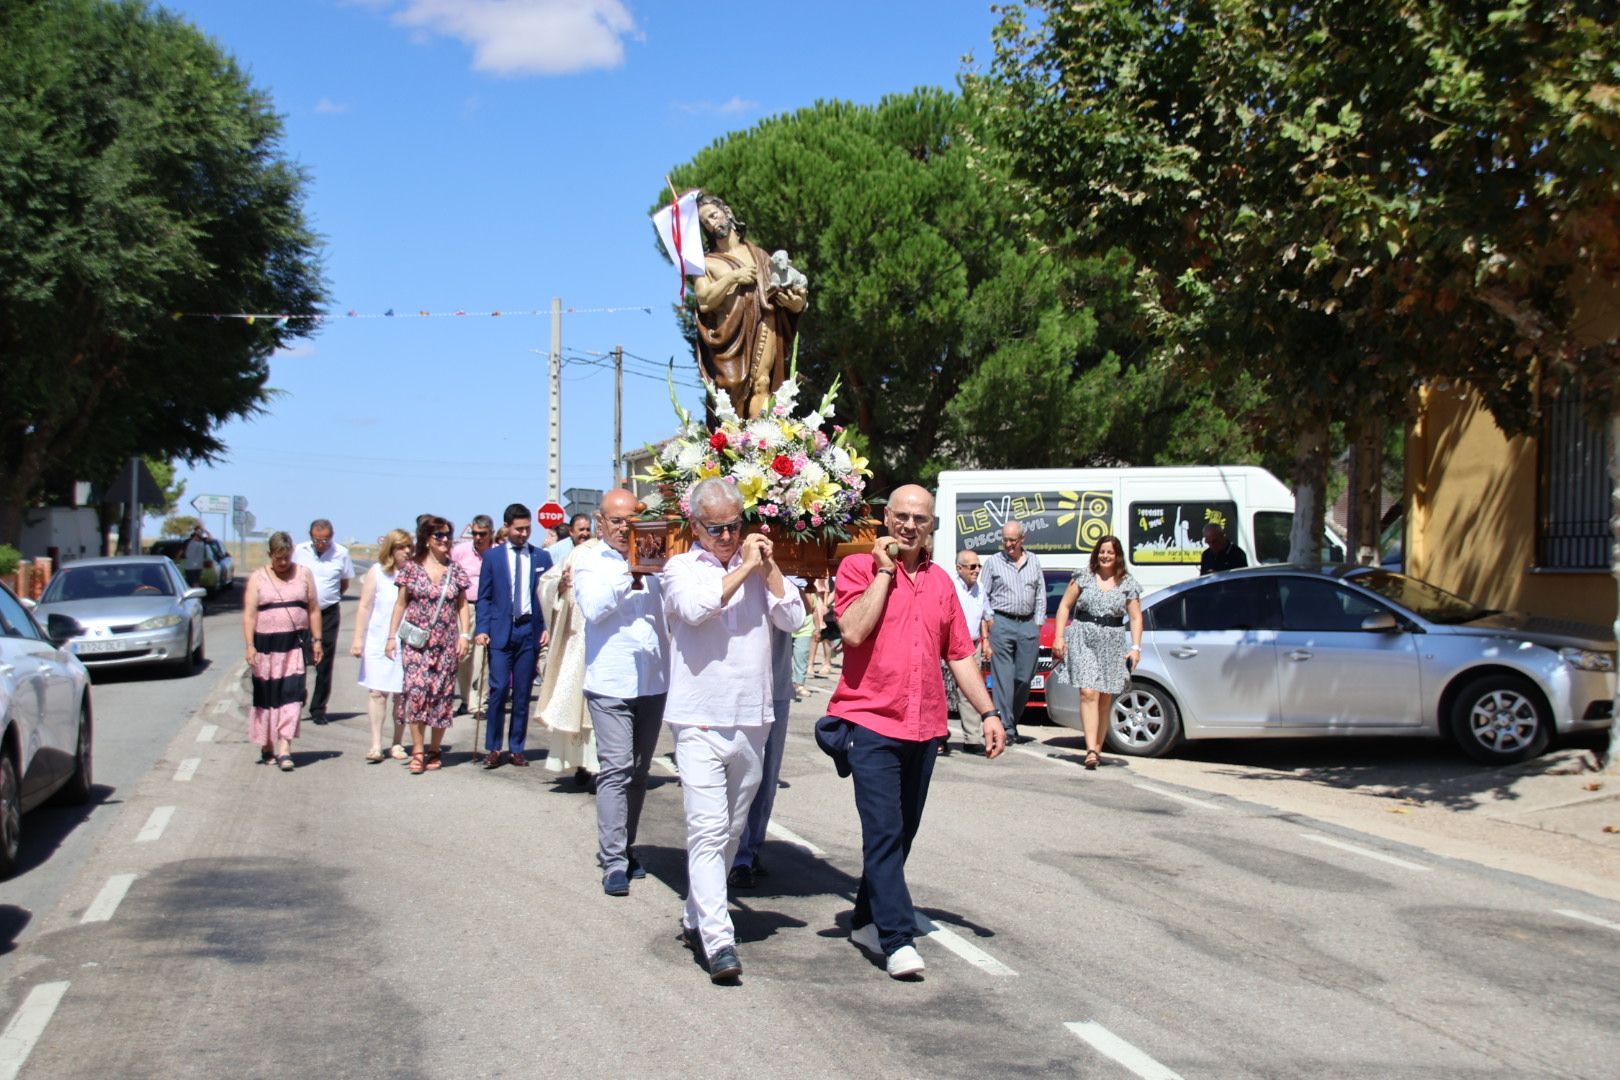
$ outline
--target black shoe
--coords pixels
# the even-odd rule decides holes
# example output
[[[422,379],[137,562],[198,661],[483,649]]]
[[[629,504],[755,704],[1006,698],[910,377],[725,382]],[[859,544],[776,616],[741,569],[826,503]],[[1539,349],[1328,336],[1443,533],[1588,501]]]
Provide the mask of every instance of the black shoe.
[[[324,726],[328,723],[327,715],[323,712],[310,714],[312,721],[315,725]]]
[[[736,889],[752,889],[756,885],[754,869],[750,866],[739,865],[733,867],[728,876],[727,882],[729,887]]]
[[[712,982],[717,983],[737,978],[743,971],[734,946],[727,946],[719,949],[709,961],[709,974]]]
[[[762,878],[768,876],[769,872],[762,859],[756,854],[752,866],[752,870],[755,878]]]
[[[962,749],[964,753],[971,755],[977,755],[982,756],[985,752],[984,746],[980,744],[964,743]]]
[[[938,750],[938,755],[942,757],[951,755],[953,753],[949,740],[941,740]]]
[[[1034,737],[1015,733],[1008,737],[1009,744],[1020,745],[1030,743],[1035,741]]]
[[[625,872],[616,870],[606,874],[603,879],[603,890],[606,895],[620,897],[628,895],[630,890],[629,880]]]
[[[703,949],[700,936],[698,931],[683,924],[681,928],[680,939],[683,945],[697,956],[703,957]]]
[[[633,854],[628,857],[628,877],[635,880],[640,880],[646,878],[646,870]]]

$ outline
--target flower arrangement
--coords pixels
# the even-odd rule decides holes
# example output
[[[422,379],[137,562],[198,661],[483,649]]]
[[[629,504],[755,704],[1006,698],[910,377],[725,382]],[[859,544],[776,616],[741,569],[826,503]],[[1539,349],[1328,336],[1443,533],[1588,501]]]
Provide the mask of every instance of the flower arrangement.
[[[823,429],[834,414],[837,379],[814,410],[799,417],[793,413],[801,391],[794,369],[769,401],[765,415],[745,422],[736,412],[727,394],[711,385],[708,389],[709,406],[718,424],[712,430],[678,403],[671,380],[670,394],[680,425],[677,435],[659,449],[646,473],[637,478],[657,484],[664,497],[648,501],[647,516],[689,515],[688,493],[694,484],[707,477],[723,477],[736,484],[743,501],[745,522],[767,525],[774,535],[823,542],[850,540],[852,525],[866,518],[864,488],[871,473],[867,461],[850,445],[849,432],[833,424],[830,437]]]

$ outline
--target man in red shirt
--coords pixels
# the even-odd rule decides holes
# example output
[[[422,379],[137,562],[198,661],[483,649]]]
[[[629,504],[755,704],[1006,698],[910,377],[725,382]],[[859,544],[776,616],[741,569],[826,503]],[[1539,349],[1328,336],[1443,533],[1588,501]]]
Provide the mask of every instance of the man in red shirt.
[[[885,955],[888,974],[897,979],[921,974],[925,966],[913,943],[915,913],[904,875],[904,865],[922,815],[939,741],[948,735],[946,698],[938,664],[944,659],[968,703],[981,714],[986,757],[996,758],[1005,747],[1005,732],[982,678],[950,573],[933,563],[926,546],[934,527],[932,494],[920,486],[906,485],[893,492],[884,515],[889,535],[878,540],[871,555],[849,556],[839,565],[834,605],[844,642],[844,670],[827,712],[853,725],[847,753],[863,835],[863,873],[855,901],[851,939],[866,950]]]

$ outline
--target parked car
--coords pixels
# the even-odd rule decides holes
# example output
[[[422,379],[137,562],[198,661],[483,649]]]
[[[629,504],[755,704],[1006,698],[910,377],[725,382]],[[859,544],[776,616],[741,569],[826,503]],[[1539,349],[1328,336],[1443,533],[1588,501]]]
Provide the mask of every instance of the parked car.
[[[67,647],[89,668],[159,663],[188,676],[206,656],[202,602],[207,592],[201,588],[188,588],[177,566],[166,557],[148,555],[77,560],[62,567],[48,584],[35,609],[35,615],[47,620],[58,614],[77,623]]]
[[[222,592],[234,587],[234,561],[227,548],[217,539],[210,537],[206,540],[210,553],[204,565],[204,571],[211,569],[215,571],[215,583],[207,587],[210,593]],[[149,549],[151,554],[164,556],[172,560],[184,570],[185,548],[190,538],[169,538],[155,541]]]
[[[1144,652],[1128,689],[1115,701],[1107,732],[1107,747],[1118,753],[1158,757],[1185,739],[1349,735],[1450,737],[1466,754],[1487,765],[1509,764],[1541,754],[1555,735],[1608,728],[1616,686],[1616,643],[1604,629],[1486,609],[1425,582],[1379,567],[1288,565],[1235,570],[1171,586],[1144,599]],[[1049,698],[1053,722],[1078,729],[1078,692],[1065,686]]]
[[[56,794],[66,802],[83,803],[89,799],[92,780],[92,716],[88,674],[80,661],[54,635],[72,628],[67,620],[46,621],[54,634],[47,635],[10,589],[0,584],[0,877],[8,877],[16,871],[22,833],[22,815]]]
[[[1036,669],[1032,682],[1024,719],[1028,722],[1040,722],[1044,719],[1046,707],[1046,682],[1053,664],[1051,649],[1053,640],[1057,607],[1072,576],[1070,571],[1043,571],[1047,595],[1047,617],[1040,630],[1040,646]],[[981,651],[979,663],[988,683],[991,670],[989,663],[983,660]],[[961,704],[949,695],[950,715],[957,715]]]

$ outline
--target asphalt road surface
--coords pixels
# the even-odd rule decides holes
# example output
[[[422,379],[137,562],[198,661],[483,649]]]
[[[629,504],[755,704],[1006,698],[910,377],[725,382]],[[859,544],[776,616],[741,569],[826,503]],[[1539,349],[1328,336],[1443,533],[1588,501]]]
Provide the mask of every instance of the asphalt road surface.
[[[412,778],[398,763],[364,764],[368,733],[353,660],[340,655],[330,726],[305,725],[292,774],[260,766],[245,736],[238,614],[209,617],[210,667],[191,679],[124,677],[96,685],[98,797],[87,812],[29,815],[23,873],[0,886],[9,950],[0,961],[0,1077],[766,1077],[1075,1075],[1093,1077],[1614,1077],[1620,1046],[1620,906],[1592,895],[1252,804],[1145,779],[1122,762],[1088,774],[1073,753],[1026,745],[993,762],[958,754],[939,763],[908,877],[930,933],[918,943],[929,969],[919,982],[895,982],[846,938],[860,846],[852,795],[808,734],[825,692],[795,708],[765,879],[733,905],[745,973],[739,986],[714,987],[676,937],[685,874],[679,786],[663,739],[638,848],[650,875],[621,900],[603,896],[595,866],[593,798],[545,768],[484,770],[474,765],[470,722],[458,718],[444,770]]]

